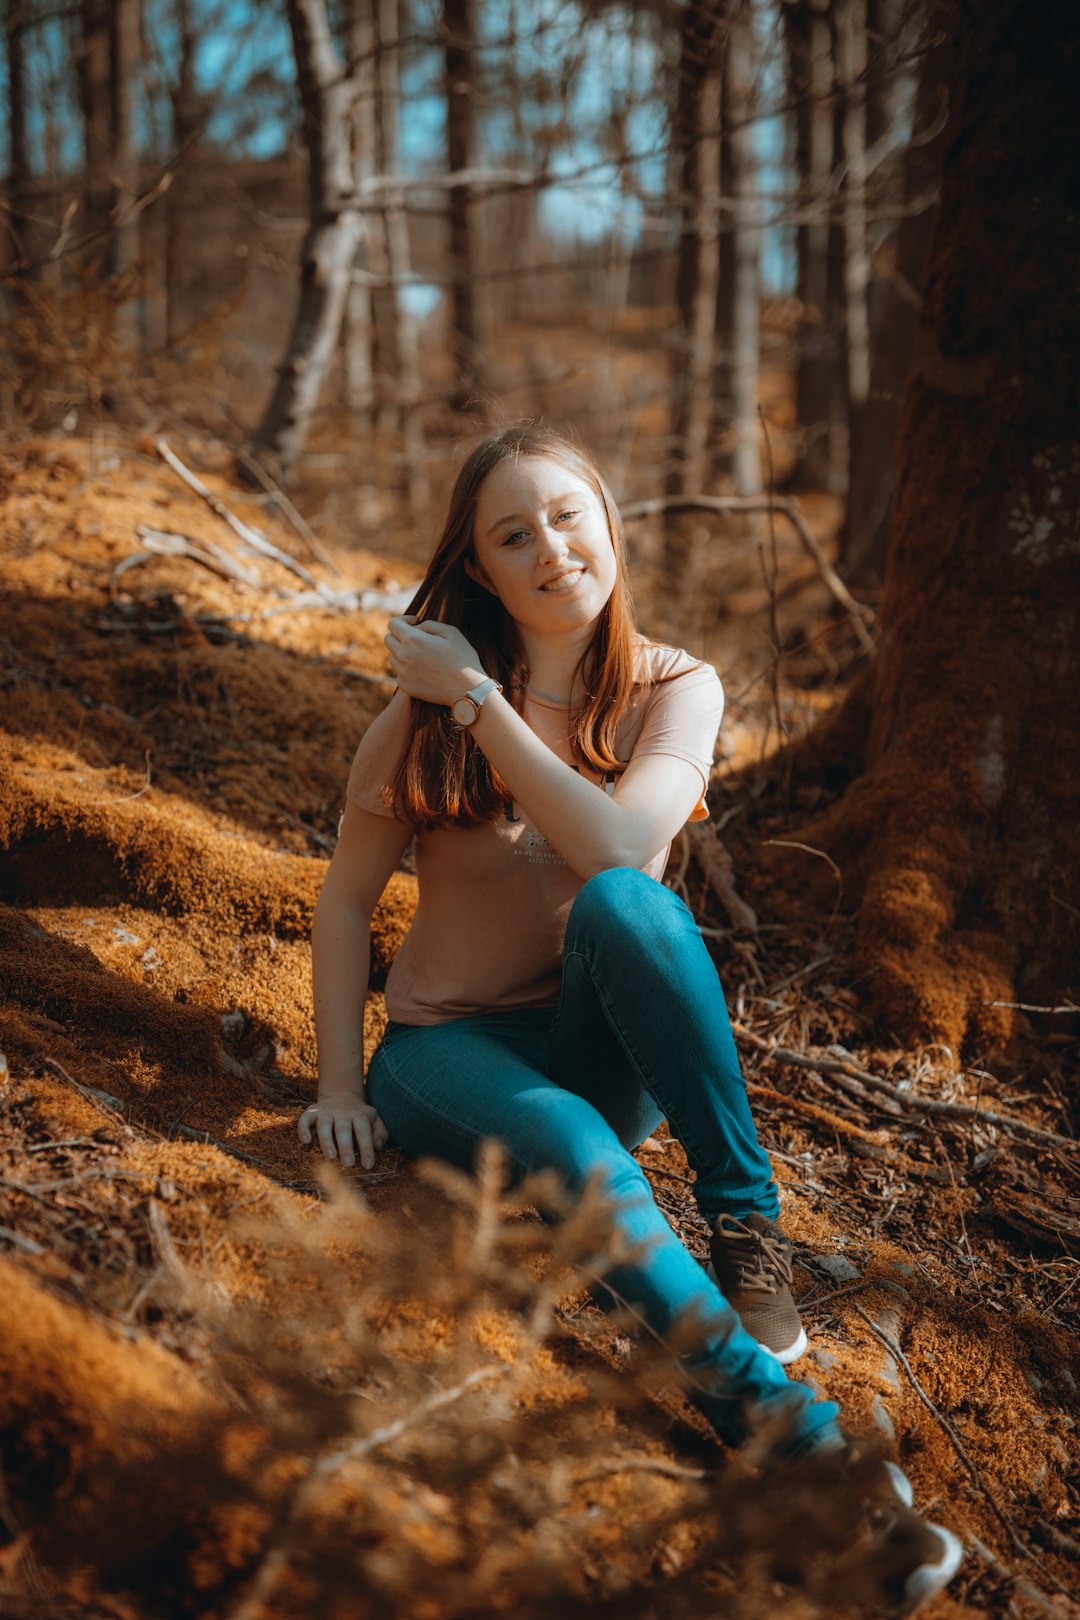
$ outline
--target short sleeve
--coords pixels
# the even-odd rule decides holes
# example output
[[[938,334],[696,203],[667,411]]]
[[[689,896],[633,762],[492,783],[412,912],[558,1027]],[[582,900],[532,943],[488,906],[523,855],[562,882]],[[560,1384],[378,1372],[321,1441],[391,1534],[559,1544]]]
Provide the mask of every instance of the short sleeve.
[[[651,755],[667,755],[682,759],[696,766],[702,776],[703,792],[688,820],[695,821],[707,819],[709,813],[705,795],[713,760],[715,745],[724,709],[723,687],[714,667],[703,663],[692,663],[684,672],[657,683],[650,695],[640,732],[632,752],[633,759]]]
[[[394,695],[387,706],[368,727],[354,756],[347,783],[346,798],[364,810],[391,817],[395,815],[391,799],[391,783],[407,741],[411,706],[409,698],[399,690]]]

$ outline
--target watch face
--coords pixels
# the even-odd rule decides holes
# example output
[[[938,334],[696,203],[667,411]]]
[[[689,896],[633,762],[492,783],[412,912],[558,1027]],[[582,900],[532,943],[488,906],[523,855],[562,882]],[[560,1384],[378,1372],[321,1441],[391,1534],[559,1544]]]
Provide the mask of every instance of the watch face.
[[[469,726],[474,722],[480,710],[474,700],[466,696],[455,701],[451,709],[452,716],[457,723],[462,726]]]

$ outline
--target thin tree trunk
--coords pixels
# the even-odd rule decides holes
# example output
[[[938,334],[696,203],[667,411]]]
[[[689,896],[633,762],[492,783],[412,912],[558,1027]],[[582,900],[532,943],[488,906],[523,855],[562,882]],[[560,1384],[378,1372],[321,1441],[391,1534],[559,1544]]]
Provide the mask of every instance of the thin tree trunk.
[[[113,200],[112,165],[113,148],[111,90],[112,28],[107,0],[81,0],[81,37],[77,61],[84,144],[83,226],[86,231],[106,227]],[[114,243],[110,234],[91,248],[91,255],[111,272],[113,264]]]
[[[732,22],[726,41],[724,86],[726,142],[730,157],[732,211],[730,237],[731,244],[730,297],[721,296],[721,306],[730,313],[730,323],[721,334],[721,350],[729,357],[731,454],[728,458],[736,495],[749,495],[762,489],[758,412],[760,349],[760,230],[757,220],[758,179],[752,121],[754,76],[752,18],[745,4]]]
[[[468,185],[455,185],[450,188],[448,210],[454,360],[457,383],[454,405],[459,411],[477,410],[486,392],[479,314],[474,294],[474,225]],[[471,168],[475,151],[475,83],[473,54],[474,34],[473,0],[443,0],[442,18],[447,116],[447,162],[451,174]]]
[[[138,183],[131,90],[141,51],[141,0],[114,0],[112,15],[111,94],[112,114],[112,177],[114,181],[113,206],[115,212],[113,263],[115,272],[122,280],[124,295],[116,310],[116,334],[121,343],[132,349],[140,345],[142,336],[141,300],[135,284],[140,258],[140,216],[133,211]]]
[[[901,397],[915,347],[934,213],[930,200],[939,183],[948,125],[944,116],[955,46],[950,35],[924,57],[914,120],[915,141],[906,152],[902,200],[914,211],[903,217],[883,276],[882,312],[875,328],[869,395],[864,409],[857,453],[853,456],[845,526],[843,558],[845,577],[863,587],[880,587],[884,577],[890,525],[889,513],[896,472],[896,443]],[[936,130],[933,140],[924,136]]]
[[[345,405],[350,414],[374,427],[376,414],[374,288],[364,278],[364,271],[374,277],[387,275],[381,223],[377,215],[368,215],[366,228],[360,240],[354,276],[347,293],[341,331],[342,337]],[[375,12],[377,0],[347,0],[347,69],[357,87],[351,120],[353,175],[358,192],[380,167],[377,149],[377,62],[378,46]]]
[[[31,254],[31,239],[26,213],[32,180],[30,167],[27,110],[25,44],[25,8],[9,0],[5,17],[5,37],[8,73],[8,106],[9,172],[6,190],[8,206],[3,257],[8,261],[21,259]],[[18,289],[9,282],[5,287],[5,295],[10,308],[18,301]]]
[[[845,350],[849,420],[849,445],[857,435],[860,415],[870,388],[870,345],[868,301],[869,275],[866,212],[866,0],[837,0],[836,37],[838,77],[843,98],[842,149],[845,176],[841,194],[843,214]]]
[[[668,480],[668,494],[676,495],[707,487],[713,410],[716,317],[720,262],[720,127],[723,35],[727,0],[689,1],[682,11],[679,79],[673,144],[681,157],[681,218],[676,294],[678,333],[674,357],[673,465]],[[677,541],[682,525],[669,525],[670,539]]]
[[[1017,1028],[1016,1002],[1052,1006],[1075,996],[1080,946],[1080,640],[1076,630],[1080,588],[1080,379],[1080,306],[1068,268],[1080,262],[1074,123],[1077,22],[1074,0],[1044,0],[1036,18],[1026,0],[962,0],[957,21],[961,48],[940,209],[930,257],[921,326],[901,416],[894,526],[880,616],[883,643],[867,685],[832,734],[852,758],[852,728],[870,701],[864,772],[819,823],[800,831],[799,840],[831,855],[844,880],[844,905],[857,904],[859,965],[885,1029],[902,1042],[942,1042],[957,1069],[966,1053],[999,1048]],[[813,884],[812,863],[802,863],[796,880],[805,893]],[[829,734],[815,738],[807,758],[829,749]]]
[[[339,336],[363,222],[357,206],[348,120],[356,86],[346,74],[332,42],[325,0],[288,0],[287,11],[292,37],[309,159],[309,223],[302,251],[299,304],[274,393],[251,442],[257,455],[271,457],[284,478],[290,477],[304,445]]]
[[[196,38],[192,14],[192,0],[176,0],[175,16],[180,48],[177,79],[172,92],[172,140],[175,153],[181,154],[166,199],[165,248],[166,274],[166,345],[169,350],[174,350],[190,326],[189,291],[191,272],[190,239],[197,203],[192,182],[195,159],[194,155],[200,128],[194,73]]]
[[[807,216],[797,229],[797,293],[802,314],[796,366],[796,421],[804,438],[792,481],[799,487],[830,487],[833,481],[835,393],[834,378],[838,348],[829,271],[830,246],[829,189],[833,165],[833,76],[830,35],[826,18],[827,0],[798,0],[784,8],[790,93],[795,101],[796,161],[800,210]]]
[[[416,320],[404,305],[404,289],[410,273],[411,259],[408,220],[400,195],[389,195],[379,216],[384,232],[388,286],[385,299],[385,318],[392,335],[394,397],[403,444],[406,495],[414,510],[420,509],[429,497],[425,436],[419,406],[421,393],[419,345]],[[385,174],[400,173],[400,49],[402,13],[401,0],[377,0],[378,46],[378,147],[380,171]]]

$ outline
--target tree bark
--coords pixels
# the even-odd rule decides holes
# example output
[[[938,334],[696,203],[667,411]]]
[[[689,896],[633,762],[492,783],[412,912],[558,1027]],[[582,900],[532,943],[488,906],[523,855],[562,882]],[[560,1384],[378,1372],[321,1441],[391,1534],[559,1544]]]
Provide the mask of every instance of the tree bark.
[[[452,280],[451,300],[457,385],[453,404],[458,411],[478,411],[487,393],[483,361],[483,335],[474,294],[474,225],[469,185],[450,186],[448,204],[449,250]],[[475,148],[475,89],[473,0],[443,0],[442,16],[447,116],[447,162],[451,175],[473,167]]]
[[[799,205],[804,218],[796,230],[797,294],[801,312],[796,369],[796,420],[803,437],[792,480],[796,487],[833,488],[836,482],[837,423],[836,359],[839,349],[836,303],[830,283],[830,185],[834,155],[834,81],[830,32],[827,21],[828,0],[794,0],[784,8],[790,94],[795,104],[796,161]]]
[[[348,289],[341,331],[344,367],[344,401],[349,413],[374,428],[377,416],[375,372],[376,323],[374,313],[375,291],[364,275],[386,278],[383,225],[377,215],[370,214],[360,242],[354,277]],[[377,148],[377,62],[379,50],[376,14],[377,0],[346,0],[347,69],[356,87],[351,126],[354,181],[358,191],[382,168]]]
[[[715,332],[719,277],[720,231],[720,124],[723,38],[728,0],[688,0],[681,13],[680,69],[674,125],[674,145],[681,158],[680,242],[676,287],[678,334],[674,358],[673,467],[667,483],[670,495],[706,488],[708,481],[715,361]],[[673,538],[682,532],[677,525],[670,530]]]
[[[77,63],[84,142],[83,226],[88,231],[106,228],[113,202],[112,159],[113,152],[112,71],[112,30],[109,5],[104,0],[81,0],[81,35]],[[90,252],[109,273],[113,267],[114,242],[111,236],[104,236]]]
[[[730,197],[730,224],[725,230],[720,279],[717,330],[720,351],[718,400],[729,420],[730,451],[723,457],[724,470],[730,471],[736,495],[745,496],[761,491],[762,483],[758,412],[760,349],[760,227],[758,223],[758,179],[753,129],[754,68],[751,14],[744,4],[730,22],[724,56],[723,99],[724,149],[728,161],[722,165],[724,194]]]
[[[5,38],[8,74],[8,108],[9,170],[6,187],[8,208],[4,232],[3,260],[9,263],[26,257],[31,249],[25,213],[31,182],[27,112],[24,8],[9,2],[5,16]],[[9,282],[3,290],[10,309],[19,303],[18,288]]]
[[[896,439],[902,393],[915,347],[934,212],[932,202],[940,181],[947,126],[945,114],[954,47],[951,35],[941,40],[924,58],[915,110],[913,141],[905,154],[902,203],[912,211],[902,218],[894,243],[879,258],[883,296],[873,339],[870,391],[862,415],[858,440],[853,449],[842,558],[844,574],[851,584],[880,589],[884,577],[890,526],[890,506],[896,474]]]
[[[251,440],[256,456],[269,456],[284,479],[289,480],[306,440],[327,372],[337,344],[363,224],[357,201],[349,136],[349,117],[356,85],[345,73],[332,41],[325,0],[288,0],[287,11],[293,44],[309,160],[309,223],[302,251],[300,297],[286,355],[279,368],[277,384],[265,414]]]
[[[166,199],[165,245],[166,347],[174,351],[190,326],[189,291],[191,273],[190,238],[197,202],[192,183],[195,150],[200,132],[200,117],[194,72],[196,41],[191,0],[176,0],[175,15],[180,48],[176,82],[172,90],[172,143],[179,158]]]
[[[140,260],[140,215],[133,211],[138,185],[136,146],[134,136],[131,88],[141,53],[141,0],[114,0],[112,11],[111,59],[110,70],[112,122],[111,158],[114,193],[113,269],[121,282],[121,298],[116,311],[116,334],[121,343],[133,349],[142,342],[142,320],[141,297],[135,284]]]
[[[1080,309],[1070,268],[1080,262],[1080,203],[1072,96],[1080,37],[1073,0],[1047,0],[1035,12],[1022,0],[962,0],[953,122],[916,353],[902,411],[893,539],[880,615],[884,638],[869,682],[831,731],[833,742],[856,729],[860,704],[871,700],[864,773],[801,841],[833,856],[843,876],[845,900],[858,899],[858,954],[884,1025],[902,1040],[945,1042],[956,1056],[1001,1045],[1016,1027],[1017,1011],[999,1004],[1075,999],[1080,948],[1080,526],[1080,395],[1075,357],[1080,350]],[[807,749],[809,759],[830,747],[828,731]]]

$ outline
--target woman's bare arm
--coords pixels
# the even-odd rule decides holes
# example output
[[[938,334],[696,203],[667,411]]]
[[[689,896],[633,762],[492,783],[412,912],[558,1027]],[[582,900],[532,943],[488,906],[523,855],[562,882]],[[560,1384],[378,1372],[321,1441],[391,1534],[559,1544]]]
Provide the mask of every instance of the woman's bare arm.
[[[702,794],[703,778],[697,766],[676,756],[650,755],[634,762],[622,773],[612,796],[600,791],[554,754],[533,732],[499,691],[490,693],[470,731],[527,816],[582,879],[613,866],[642,867],[672,839],[690,815]],[[395,617],[387,640],[395,673],[404,692],[436,702],[450,703],[485,678],[471,646],[457,628],[432,621],[417,625]]]
[[[364,1009],[370,965],[370,925],[374,909],[409,840],[411,829],[395,819],[370,813],[349,802],[346,809],[339,840],[318,901],[312,927],[312,964],[319,1075],[317,1102],[302,1113],[298,1127],[301,1141],[308,1144],[315,1124],[325,1156],[352,1164],[354,1134],[364,1168],[372,1168],[375,1150],[386,1142],[386,1130],[374,1109],[365,1102],[363,1048]]]

